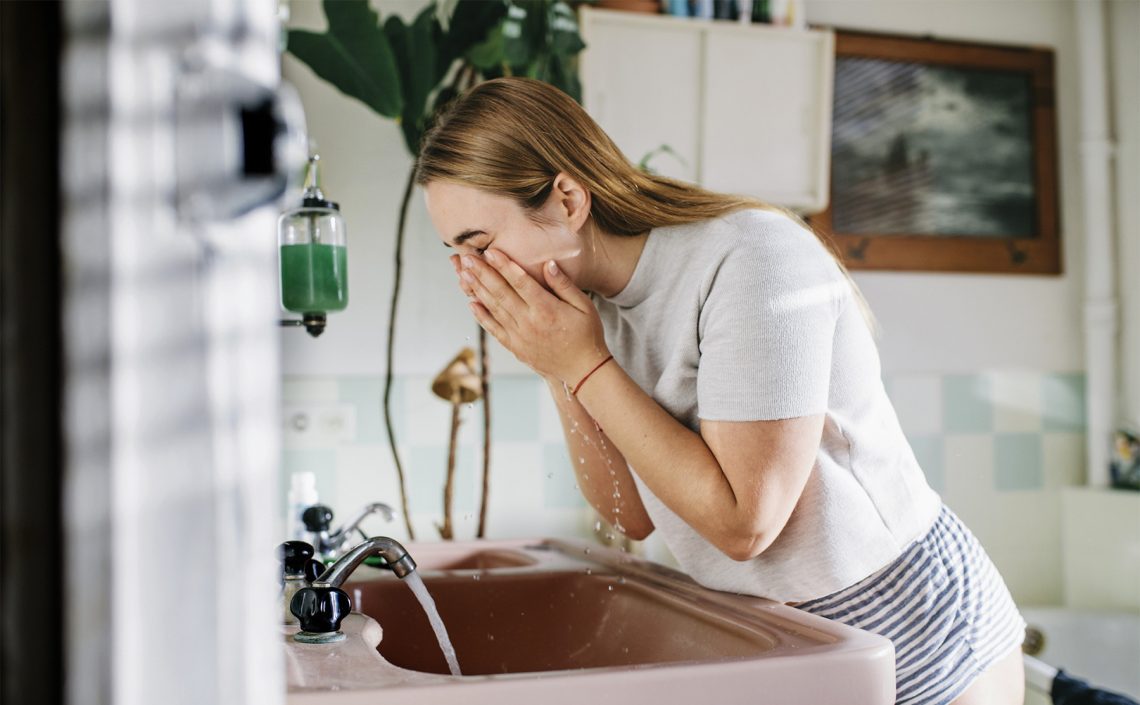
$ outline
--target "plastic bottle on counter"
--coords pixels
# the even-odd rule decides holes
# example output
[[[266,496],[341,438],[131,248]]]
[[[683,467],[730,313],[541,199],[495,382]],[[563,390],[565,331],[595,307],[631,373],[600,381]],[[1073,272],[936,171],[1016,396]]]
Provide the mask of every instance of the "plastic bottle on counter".
[[[291,477],[291,485],[288,494],[288,506],[286,520],[286,534],[290,539],[311,542],[311,537],[301,518],[302,513],[309,507],[319,503],[316,482],[315,474],[311,472],[294,472]]]

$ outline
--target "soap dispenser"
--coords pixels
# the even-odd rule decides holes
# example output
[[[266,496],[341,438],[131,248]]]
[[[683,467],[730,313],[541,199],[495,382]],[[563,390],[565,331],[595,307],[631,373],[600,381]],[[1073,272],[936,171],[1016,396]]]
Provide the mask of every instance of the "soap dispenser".
[[[345,310],[348,302],[346,225],[337,203],[328,200],[319,188],[318,155],[312,155],[309,160],[305,189],[300,206],[285,212],[278,218],[278,237],[280,272],[281,304],[284,309],[301,315],[302,319],[282,320],[281,325],[302,326],[315,338],[324,331],[327,313]]]

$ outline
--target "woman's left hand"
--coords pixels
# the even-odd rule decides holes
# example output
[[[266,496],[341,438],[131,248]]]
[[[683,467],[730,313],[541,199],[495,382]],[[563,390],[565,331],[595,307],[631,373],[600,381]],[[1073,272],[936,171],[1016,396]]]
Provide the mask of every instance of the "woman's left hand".
[[[590,299],[550,260],[541,271],[554,295],[545,289],[521,267],[499,250],[487,250],[482,259],[469,255],[460,256],[459,273],[465,289],[477,299],[469,304],[479,324],[522,362],[544,377],[558,379],[571,386],[609,355],[600,318]]]

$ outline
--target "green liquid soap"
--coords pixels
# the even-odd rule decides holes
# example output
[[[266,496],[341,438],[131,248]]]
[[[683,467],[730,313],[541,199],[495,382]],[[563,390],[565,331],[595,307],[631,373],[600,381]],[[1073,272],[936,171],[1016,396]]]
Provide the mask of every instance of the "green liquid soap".
[[[310,243],[306,244],[286,245],[280,247],[280,256],[282,303],[285,309],[299,313],[331,312],[344,310],[348,303],[347,280],[347,250],[345,246]]]

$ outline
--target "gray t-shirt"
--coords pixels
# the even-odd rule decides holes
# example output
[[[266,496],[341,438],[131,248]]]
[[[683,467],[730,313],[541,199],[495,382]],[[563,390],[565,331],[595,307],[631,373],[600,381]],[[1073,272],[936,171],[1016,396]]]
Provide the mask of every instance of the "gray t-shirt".
[[[708,542],[651,493],[631,467],[649,516],[684,570],[704,586],[794,603],[820,597],[850,586],[888,564],[933,524],[942,502],[927,484],[883,387],[878,350],[847,280],[818,237],[781,213],[751,209],[708,220],[652,229],[628,286],[612,298],[592,297],[603,321],[607,343],[618,362],[643,390],[688,428],[699,433],[699,420],[744,421],[782,419],[825,413],[825,423],[817,458],[802,495],[783,531],[763,554],[748,561],[734,561]]]

